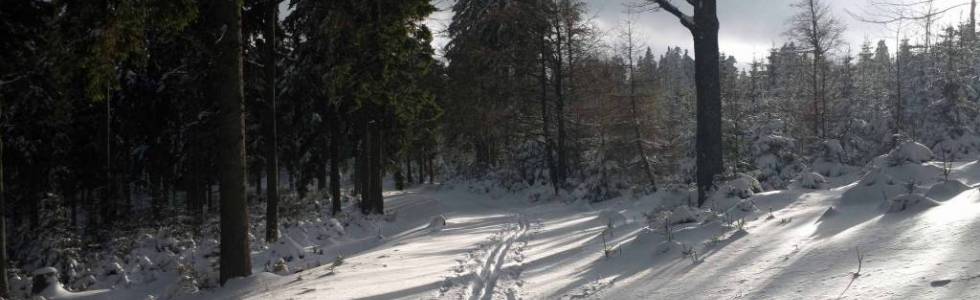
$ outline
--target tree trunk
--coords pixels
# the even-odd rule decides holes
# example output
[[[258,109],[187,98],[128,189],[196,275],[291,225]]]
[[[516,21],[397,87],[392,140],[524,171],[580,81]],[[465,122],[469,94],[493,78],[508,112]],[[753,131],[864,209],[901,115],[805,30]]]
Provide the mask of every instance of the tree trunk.
[[[242,2],[238,0],[219,0],[214,3],[214,20],[220,25],[217,36],[219,36],[214,63],[215,96],[219,104],[218,138],[221,213],[220,226],[221,233],[220,250],[220,282],[223,286],[230,278],[250,276],[251,272],[251,262],[248,232],[249,226],[246,202],[245,173],[244,104],[243,85],[241,20]]]
[[[548,87],[547,76],[547,58],[546,37],[542,34],[541,41],[541,62],[539,78],[539,82],[541,86],[541,97],[540,101],[542,118],[542,131],[545,142],[545,159],[549,173],[550,182],[556,195],[558,194],[558,176],[553,154],[553,142],[551,138],[550,127],[551,127],[550,116],[548,111],[547,94]]]
[[[372,165],[370,155],[371,157],[373,146],[373,140],[372,131],[370,128],[371,125],[364,121],[362,138],[359,151],[358,164],[359,173],[358,176],[358,184],[361,199],[360,206],[362,213],[367,214],[371,213],[373,209],[373,205],[371,181],[371,170]]]
[[[7,276],[8,261],[6,249],[6,204],[4,178],[4,140],[3,131],[0,129],[0,298],[9,298],[9,286]],[[3,114],[2,106],[0,106],[0,115]]]
[[[370,159],[371,164],[370,173],[371,189],[369,190],[373,203],[371,212],[375,214],[384,214],[384,206],[382,192],[382,179],[384,175],[384,166],[382,157],[383,153],[383,135],[380,124],[374,123],[370,128],[372,139]]]
[[[719,58],[719,48],[718,37],[719,25],[716,13],[716,0],[702,0],[700,6],[695,8],[694,21],[696,25],[692,30],[694,41],[696,65],[697,113],[696,153],[698,196],[698,207],[702,206],[707,198],[707,194],[713,187],[715,177],[721,174],[723,170],[722,135]]]
[[[330,163],[330,184],[331,206],[331,212],[335,217],[341,210],[340,176],[340,152],[342,137],[339,118],[340,114],[336,112],[336,108],[333,108],[330,120],[331,124],[330,133],[330,145],[329,149]]]
[[[404,163],[405,173],[407,177],[406,176],[406,181],[409,186],[413,185],[414,183],[414,179],[411,162],[411,152],[409,151],[405,153]]]
[[[555,63],[554,61],[553,75],[556,105],[555,109],[557,132],[556,148],[555,150],[557,155],[556,174],[557,179],[556,188],[564,184],[566,177],[565,152],[564,145],[565,139],[564,116],[564,103],[563,70],[564,64],[562,31],[560,25],[556,25]]]
[[[276,40],[276,28],[278,21],[278,1],[272,1],[268,6],[269,13],[268,20],[269,24],[264,29],[264,34],[267,38],[265,70],[267,89],[266,99],[268,107],[266,139],[266,184],[267,200],[266,207],[266,242],[272,242],[278,240],[278,228],[279,196],[278,189],[279,185],[278,145],[277,112],[277,102],[276,95],[277,91]]]
[[[972,42],[976,40],[976,20],[975,18],[976,14],[977,0],[971,0],[969,13],[970,15],[968,19],[970,23],[967,28],[967,40]]]

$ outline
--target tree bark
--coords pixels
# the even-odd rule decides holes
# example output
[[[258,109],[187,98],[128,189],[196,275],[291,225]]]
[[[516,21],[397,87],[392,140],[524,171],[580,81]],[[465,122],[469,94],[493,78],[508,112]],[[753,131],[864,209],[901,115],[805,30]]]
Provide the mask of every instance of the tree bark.
[[[555,29],[556,38],[555,45],[555,49],[554,66],[552,71],[554,84],[556,108],[555,109],[557,133],[556,146],[555,150],[557,155],[556,174],[557,180],[556,187],[563,185],[566,179],[566,164],[564,146],[565,138],[564,117],[563,119],[564,110],[564,88],[563,83],[564,79],[563,66],[564,68],[563,39],[562,30],[560,24],[561,20],[556,20]]]
[[[696,65],[695,71],[697,92],[697,138],[696,142],[697,162],[698,207],[703,205],[707,198],[707,193],[713,188],[715,177],[723,172],[722,134],[719,59],[719,45],[718,40],[719,24],[716,14],[716,0],[702,0],[700,6],[695,7],[694,19],[696,26],[694,32],[694,38]]]
[[[372,138],[370,178],[371,184],[371,188],[370,192],[373,203],[371,212],[375,214],[384,214],[384,206],[382,192],[382,178],[384,174],[384,166],[382,157],[383,153],[383,135],[380,124],[374,123],[371,127],[371,134]]]
[[[330,120],[331,124],[330,133],[330,145],[329,149],[330,163],[330,184],[331,206],[331,211],[334,216],[340,213],[341,209],[340,176],[340,153],[342,138],[339,116],[341,115],[336,111],[336,107],[333,108]]]
[[[682,25],[690,30],[694,41],[695,55],[695,68],[697,103],[696,164],[696,178],[698,189],[698,207],[702,206],[707,198],[707,193],[713,189],[715,177],[721,174],[723,170],[722,135],[719,58],[720,54],[718,40],[719,23],[717,17],[716,0],[692,0],[686,1],[694,6],[694,17],[683,14],[670,0],[648,0],[657,4],[660,8],[677,17]]]
[[[0,127],[0,298],[9,298],[9,286],[7,276],[8,261],[6,249],[6,205],[4,177],[4,140],[3,129]],[[3,114],[2,103],[0,103],[0,117]]]
[[[266,207],[266,242],[272,242],[278,240],[279,236],[278,228],[279,202],[279,180],[277,110],[277,87],[276,30],[278,19],[278,7],[279,1],[271,1],[268,8],[269,12],[268,23],[264,30],[267,48],[265,68],[267,87],[266,99],[268,107],[266,139],[266,171],[267,192]]]
[[[220,282],[223,286],[230,278],[250,276],[251,272],[251,262],[248,232],[249,218],[246,204],[245,171],[244,104],[241,19],[242,2],[238,0],[217,0],[214,4],[213,19],[221,26],[217,33],[218,40],[214,68],[215,95],[219,104],[218,139],[220,186],[220,227],[221,233],[219,266],[220,270]]]
[[[549,179],[556,196],[558,193],[558,174],[556,165],[553,154],[553,143],[550,130],[551,125],[550,116],[548,109],[547,96],[548,85],[547,74],[547,56],[546,37],[543,31],[541,39],[541,62],[539,78],[541,89],[541,97],[540,101],[542,121],[542,131],[545,143],[545,159],[549,173]]]
[[[970,23],[967,28],[968,29],[967,36],[967,40],[973,42],[971,41],[976,41],[976,18],[975,20],[977,3],[976,0],[971,0],[969,14],[970,12],[969,21]]]

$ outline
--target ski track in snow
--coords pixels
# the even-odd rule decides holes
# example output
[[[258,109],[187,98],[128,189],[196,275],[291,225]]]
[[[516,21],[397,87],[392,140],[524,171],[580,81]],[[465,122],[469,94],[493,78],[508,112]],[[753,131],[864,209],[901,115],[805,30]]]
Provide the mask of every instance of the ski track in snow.
[[[526,258],[524,253],[532,228],[531,220],[523,214],[515,214],[513,223],[505,223],[500,231],[495,233],[485,242],[481,244],[479,248],[466,253],[462,259],[457,259],[458,265],[450,269],[454,274],[448,278],[438,296],[443,297],[454,293],[456,299],[482,300],[497,299],[520,299],[524,282],[520,277],[523,270],[523,263]],[[453,281],[463,281],[461,285],[453,291]]]

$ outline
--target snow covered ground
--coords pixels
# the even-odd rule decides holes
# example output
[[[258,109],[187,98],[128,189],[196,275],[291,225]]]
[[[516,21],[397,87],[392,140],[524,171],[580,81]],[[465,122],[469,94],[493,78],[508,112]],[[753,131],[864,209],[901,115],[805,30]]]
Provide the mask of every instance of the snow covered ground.
[[[668,242],[664,222],[650,213],[688,197],[669,190],[639,197],[629,195],[601,203],[552,198],[546,188],[533,188],[514,193],[504,191],[487,182],[455,182],[386,193],[386,204],[393,216],[348,223],[342,238],[333,235],[315,247],[317,238],[303,238],[300,228],[284,235],[289,242],[255,253],[256,275],[230,282],[226,286],[173,297],[179,299],[925,299],[980,299],[980,258],[975,255],[980,246],[980,163],[954,163],[949,178],[959,183],[943,182],[942,162],[891,164],[826,179],[826,190],[796,188],[718,200],[713,214],[674,208],[671,223],[672,240]],[[57,294],[89,299],[168,297],[158,290],[174,284],[169,278],[161,283],[92,294]],[[263,273],[268,258],[289,251],[304,258],[287,263],[292,272]]]
[[[479,183],[425,186],[402,192],[388,193],[386,201],[397,214],[375,245],[345,254],[344,261],[286,276],[260,274],[196,296],[200,299],[603,299],[837,299],[943,299],[980,297],[980,259],[974,253],[980,246],[980,193],[976,187],[936,201],[940,206],[889,213],[882,206],[882,197],[872,193],[860,193],[872,198],[843,201],[841,196],[863,184],[857,181],[823,190],[800,189],[762,193],[749,198],[755,209],[744,211],[745,225],[730,225],[722,219],[675,225],[673,242],[666,242],[662,229],[650,230],[644,213],[660,204],[660,194],[635,199],[628,197],[597,204],[553,200],[533,203],[535,191],[510,194]],[[942,176],[935,164],[910,164],[884,170],[893,176],[912,176],[924,182],[915,187],[923,194]],[[955,164],[951,177],[970,186],[980,185],[980,166],[976,162]],[[858,276],[858,253],[864,256]]]

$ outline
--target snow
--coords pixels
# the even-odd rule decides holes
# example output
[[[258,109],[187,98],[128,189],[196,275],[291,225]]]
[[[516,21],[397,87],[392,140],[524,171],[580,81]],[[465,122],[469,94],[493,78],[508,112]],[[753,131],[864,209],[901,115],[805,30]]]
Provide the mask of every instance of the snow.
[[[947,181],[944,181],[932,186],[925,195],[932,199],[939,201],[945,201],[950,199],[960,194],[961,193],[970,189],[970,187],[963,183],[957,180],[951,180]]]
[[[887,161],[893,166],[901,165],[909,163],[923,163],[932,160],[934,156],[932,151],[927,147],[919,143],[913,142],[906,142],[901,144],[886,155],[887,157]]]
[[[801,174],[799,181],[800,187],[808,189],[822,189],[827,182],[827,179],[823,176],[817,173],[813,172],[808,172]]]
[[[386,192],[386,206],[398,215],[397,219],[352,215],[284,226],[281,242],[254,250],[255,275],[229,282],[224,287],[197,289],[193,279],[177,271],[157,272],[158,279],[147,285],[143,274],[164,264],[160,256],[144,254],[129,262],[107,261],[105,271],[133,277],[133,286],[117,285],[92,299],[145,299],[148,294],[161,299],[715,299],[968,299],[980,297],[974,286],[980,266],[973,256],[980,243],[980,189],[980,167],[974,162],[955,162],[946,182],[937,161],[899,164],[869,165],[864,172],[819,181],[816,173],[802,174],[800,184],[821,182],[821,189],[794,189],[763,192],[749,175],[726,181],[705,208],[690,207],[690,188],[678,185],[650,194],[621,196],[602,202],[548,195],[548,188],[500,189],[486,182],[466,181],[422,186],[399,192]],[[48,293],[57,300],[85,296],[55,288]],[[153,247],[170,248],[187,243],[160,237]],[[865,255],[860,276],[855,277],[857,251]],[[211,249],[213,241],[203,240],[187,249]],[[656,218],[669,214],[671,227]]]

